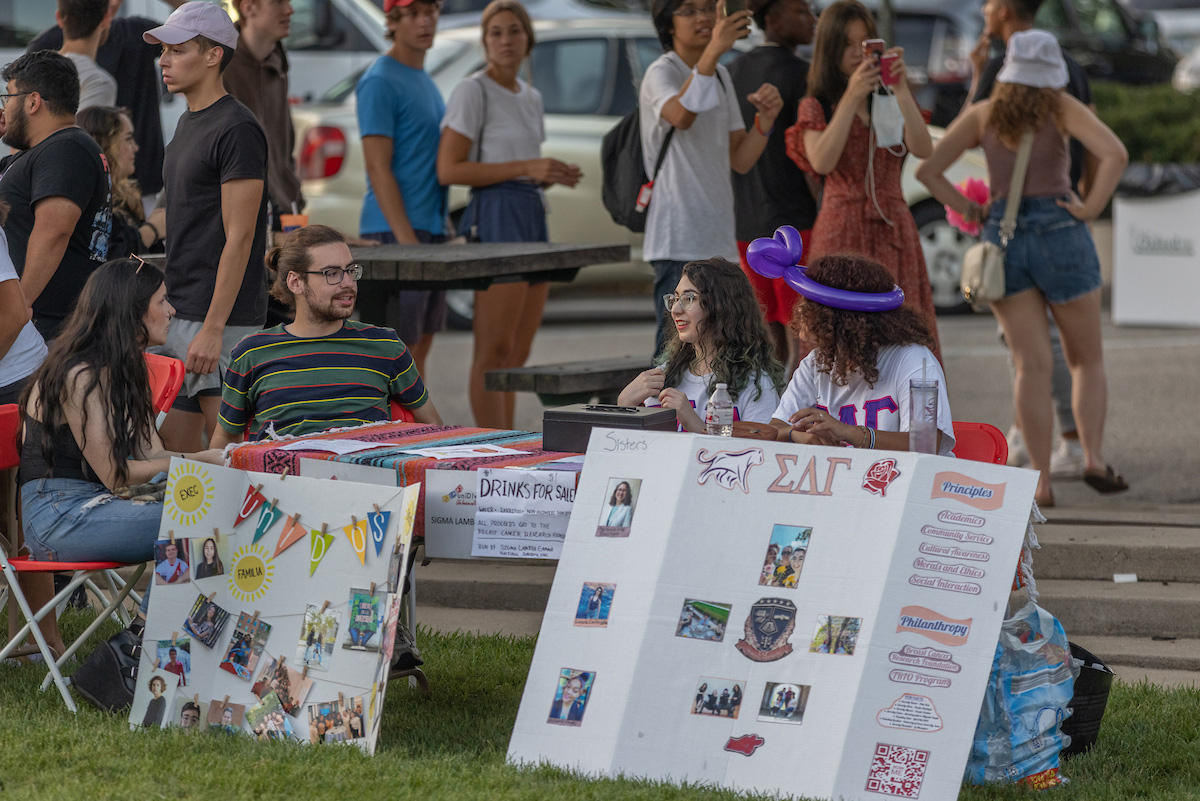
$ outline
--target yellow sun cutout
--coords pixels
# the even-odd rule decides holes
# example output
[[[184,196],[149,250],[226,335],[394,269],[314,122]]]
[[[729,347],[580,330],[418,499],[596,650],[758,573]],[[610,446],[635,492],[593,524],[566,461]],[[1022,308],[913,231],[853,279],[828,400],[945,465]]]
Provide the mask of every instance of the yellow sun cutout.
[[[234,598],[242,602],[254,602],[265,595],[273,578],[274,568],[267,550],[259,544],[250,544],[237,549],[232,558],[232,567],[230,571],[230,591]]]
[[[212,500],[215,490],[215,485],[206,468],[199,463],[191,461],[181,461],[174,466],[169,476],[170,489],[165,498],[165,509],[172,519],[183,526],[194,526],[202,521],[212,506]]]

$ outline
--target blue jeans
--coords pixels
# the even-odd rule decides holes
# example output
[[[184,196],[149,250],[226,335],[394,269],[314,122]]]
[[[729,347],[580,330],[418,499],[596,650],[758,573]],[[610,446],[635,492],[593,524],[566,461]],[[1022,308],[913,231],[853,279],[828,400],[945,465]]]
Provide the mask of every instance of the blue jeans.
[[[50,478],[27,482],[20,489],[26,543],[33,558],[43,561],[115,561],[133,563],[152,561],[153,549],[158,536],[163,508],[161,503],[137,503],[115,497],[101,484],[82,480]],[[140,610],[146,611],[149,592],[147,587]]]

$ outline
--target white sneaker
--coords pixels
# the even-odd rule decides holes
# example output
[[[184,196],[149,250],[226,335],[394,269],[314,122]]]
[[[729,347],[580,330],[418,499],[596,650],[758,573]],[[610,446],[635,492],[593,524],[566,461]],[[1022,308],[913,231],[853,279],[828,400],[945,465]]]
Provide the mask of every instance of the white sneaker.
[[[1051,455],[1051,476],[1056,479],[1071,478],[1081,479],[1086,466],[1083,450],[1081,445],[1077,439],[1064,439],[1060,440],[1058,445]]]
[[[1007,465],[1015,467],[1027,467],[1030,463],[1029,455],[1024,442],[1020,429],[1014,424],[1010,428],[1006,437],[1008,445],[1008,452]]]

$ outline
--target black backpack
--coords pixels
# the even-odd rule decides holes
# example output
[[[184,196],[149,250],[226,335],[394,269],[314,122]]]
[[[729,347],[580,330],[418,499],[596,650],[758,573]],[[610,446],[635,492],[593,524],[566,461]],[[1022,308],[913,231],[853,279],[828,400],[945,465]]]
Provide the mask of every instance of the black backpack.
[[[636,233],[644,233],[648,206],[640,211],[636,208],[640,188],[650,180],[645,172],[640,129],[640,110],[636,107],[603,137],[601,146],[602,188],[602,202],[614,222]],[[658,174],[666,155],[668,147],[675,131],[673,126],[667,133],[659,150],[654,169],[654,178]]]

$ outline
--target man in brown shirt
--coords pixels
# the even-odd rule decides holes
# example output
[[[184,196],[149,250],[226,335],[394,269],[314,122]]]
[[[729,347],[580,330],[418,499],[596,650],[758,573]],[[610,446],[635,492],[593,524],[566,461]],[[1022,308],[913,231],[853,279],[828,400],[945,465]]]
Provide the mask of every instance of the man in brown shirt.
[[[288,61],[282,42],[289,34],[293,10],[290,0],[234,0],[240,35],[233,59],[223,74],[225,89],[252,111],[265,132],[268,145],[267,190],[272,209],[273,229],[279,230],[279,215],[302,211],[305,205],[294,157],[295,134],[288,102]]]

